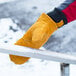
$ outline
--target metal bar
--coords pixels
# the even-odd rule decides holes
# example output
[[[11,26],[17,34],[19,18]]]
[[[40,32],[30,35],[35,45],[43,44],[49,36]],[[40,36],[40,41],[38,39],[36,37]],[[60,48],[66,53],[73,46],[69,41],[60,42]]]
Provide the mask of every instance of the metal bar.
[[[38,59],[50,60],[64,63],[76,64],[76,56],[64,54],[57,52],[59,53],[47,50],[34,49],[26,47],[16,45],[4,44],[0,44],[0,52],[3,53],[11,54],[16,55],[27,57],[40,58]]]
[[[69,76],[69,64],[63,63],[60,64],[61,70],[61,76]]]

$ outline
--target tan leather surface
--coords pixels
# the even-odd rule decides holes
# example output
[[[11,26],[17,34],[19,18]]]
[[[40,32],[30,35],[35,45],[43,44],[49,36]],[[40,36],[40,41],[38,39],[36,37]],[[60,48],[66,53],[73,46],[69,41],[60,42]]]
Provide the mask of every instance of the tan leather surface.
[[[58,28],[56,23],[47,15],[44,13],[39,17],[39,18],[28,30],[21,39],[20,39],[14,44],[17,45],[24,46],[33,48],[38,49],[45,44],[54,31],[58,29],[56,28]],[[27,57],[23,57],[14,55],[9,55],[11,60],[12,61],[16,64],[22,64],[29,60],[31,58]],[[62,24],[61,22],[60,25]]]

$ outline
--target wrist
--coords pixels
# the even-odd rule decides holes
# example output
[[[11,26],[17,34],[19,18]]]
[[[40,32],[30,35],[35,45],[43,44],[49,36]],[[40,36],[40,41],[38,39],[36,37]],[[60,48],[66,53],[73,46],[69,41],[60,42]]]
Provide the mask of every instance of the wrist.
[[[66,24],[67,24],[67,19],[64,13],[59,10],[60,9],[55,8],[52,12],[47,13],[47,15],[51,18],[56,22],[58,27],[60,27]]]

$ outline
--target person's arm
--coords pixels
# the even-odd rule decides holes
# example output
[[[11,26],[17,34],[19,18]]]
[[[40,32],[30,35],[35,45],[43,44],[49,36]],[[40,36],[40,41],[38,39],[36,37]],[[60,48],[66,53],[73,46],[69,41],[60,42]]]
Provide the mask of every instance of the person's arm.
[[[53,33],[54,32],[60,27],[64,25],[64,24],[68,24],[67,23],[72,21],[76,19],[76,14],[75,16],[76,10],[75,12],[76,8],[76,1],[72,0],[67,0],[59,7],[54,9],[54,11],[47,13],[49,14],[42,13],[40,17],[38,19],[27,31],[22,38],[18,40],[15,44],[16,45],[17,45],[33,48],[38,49],[44,45],[48,40]],[[27,57],[23,57],[14,55],[10,55],[10,57],[11,61],[12,61],[16,64],[22,64],[26,62],[31,58]]]
[[[76,0],[65,0],[67,1],[63,1],[65,2],[63,3],[58,7],[54,9],[54,11],[48,13],[48,14],[54,21],[58,23],[59,22],[62,20],[64,21],[64,24],[66,24],[76,19]]]

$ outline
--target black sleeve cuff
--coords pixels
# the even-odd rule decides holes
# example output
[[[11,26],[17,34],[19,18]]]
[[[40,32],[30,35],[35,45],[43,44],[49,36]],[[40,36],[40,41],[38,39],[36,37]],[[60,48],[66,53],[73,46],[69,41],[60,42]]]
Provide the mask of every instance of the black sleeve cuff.
[[[60,22],[62,19],[64,22],[64,24],[67,24],[67,19],[64,13],[60,10],[56,8],[51,12],[47,13],[47,15],[51,17],[56,23]]]

